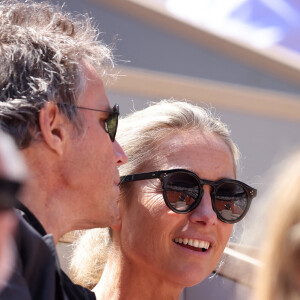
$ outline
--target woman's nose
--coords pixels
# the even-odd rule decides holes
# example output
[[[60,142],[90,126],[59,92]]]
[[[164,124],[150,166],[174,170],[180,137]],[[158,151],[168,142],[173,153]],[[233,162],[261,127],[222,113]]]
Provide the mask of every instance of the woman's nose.
[[[199,205],[191,212],[190,217],[190,221],[193,223],[201,223],[205,225],[215,225],[217,222],[217,216],[215,212],[212,207],[211,194],[210,187],[208,186],[204,186],[204,189],[202,198]]]

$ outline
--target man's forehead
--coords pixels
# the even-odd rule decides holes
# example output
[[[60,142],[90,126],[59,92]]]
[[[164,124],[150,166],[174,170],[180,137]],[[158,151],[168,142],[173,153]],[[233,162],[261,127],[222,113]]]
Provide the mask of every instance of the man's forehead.
[[[101,110],[110,110],[111,108],[109,101],[106,94],[103,82],[100,75],[97,72],[95,68],[86,62],[82,62],[82,74],[84,77],[85,84],[83,90],[79,96],[78,105]]]
[[[86,80],[99,80],[99,78],[102,82],[102,79],[100,75],[94,67],[88,62],[84,60],[82,60],[79,64],[83,75],[84,75]]]

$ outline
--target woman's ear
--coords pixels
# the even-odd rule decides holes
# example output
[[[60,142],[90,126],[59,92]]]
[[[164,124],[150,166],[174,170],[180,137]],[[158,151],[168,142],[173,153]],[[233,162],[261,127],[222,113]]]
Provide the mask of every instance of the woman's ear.
[[[40,127],[44,140],[48,147],[59,155],[62,155],[63,151],[63,145],[65,137],[65,130],[66,120],[64,115],[59,112],[57,105],[52,101],[50,101],[45,103],[41,110],[39,114],[39,123]]]

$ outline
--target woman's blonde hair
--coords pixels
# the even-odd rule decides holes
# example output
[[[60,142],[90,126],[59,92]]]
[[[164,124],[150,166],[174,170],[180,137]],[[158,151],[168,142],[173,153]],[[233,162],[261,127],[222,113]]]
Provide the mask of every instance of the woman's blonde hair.
[[[269,223],[263,249],[262,258],[262,267],[258,274],[255,295],[255,300],[291,300],[300,299],[300,150],[289,157],[285,162],[280,165],[280,174],[272,186],[269,204]]]
[[[178,101],[172,100],[165,100],[155,103],[144,109],[130,114],[120,121],[117,137],[117,140],[124,150],[128,157],[128,162],[119,168],[120,176],[140,172],[149,162],[156,159],[156,151],[162,141],[179,132],[186,131],[196,131],[214,134],[222,139],[231,151],[234,163],[235,171],[237,167],[240,155],[237,147],[230,138],[230,132],[225,124],[215,117],[211,111],[184,101]],[[84,234],[80,239],[75,249],[71,263],[71,276],[74,282],[89,288],[94,287],[101,278],[101,267],[105,265],[106,256],[107,257],[112,234],[109,229],[94,229]],[[121,186],[121,201],[129,202],[128,185]]]

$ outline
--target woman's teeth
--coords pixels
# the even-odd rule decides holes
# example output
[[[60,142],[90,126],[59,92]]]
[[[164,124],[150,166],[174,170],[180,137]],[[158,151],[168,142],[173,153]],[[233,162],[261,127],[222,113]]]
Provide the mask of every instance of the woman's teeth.
[[[205,251],[210,247],[210,243],[206,241],[200,241],[195,239],[181,238],[175,238],[174,241],[178,244],[182,244],[191,246],[196,248],[200,248],[204,251]]]

